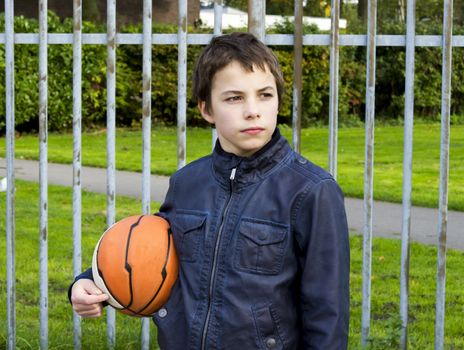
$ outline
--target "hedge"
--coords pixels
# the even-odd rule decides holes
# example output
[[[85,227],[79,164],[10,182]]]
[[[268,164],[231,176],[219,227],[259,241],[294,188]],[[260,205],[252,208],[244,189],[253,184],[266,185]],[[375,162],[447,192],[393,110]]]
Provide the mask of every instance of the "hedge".
[[[142,45],[121,45],[117,47],[116,94],[116,122],[118,126],[134,126],[140,124],[142,112]],[[72,45],[49,45],[48,52],[48,123],[50,131],[65,131],[72,128]],[[328,118],[329,84],[329,48],[321,46],[306,46],[303,50],[303,61],[302,122],[304,126],[326,123]],[[401,47],[379,47],[377,51],[376,118],[387,121],[401,121],[404,107],[404,81],[405,49]],[[38,45],[15,45],[15,127],[18,132],[35,132],[38,128]],[[102,45],[83,45],[82,84],[82,105],[83,127],[88,129],[105,126],[106,121],[106,47]],[[339,117],[341,124],[361,124],[364,116],[365,82],[365,47],[340,47]],[[175,125],[177,109],[177,47],[173,45],[154,45],[152,51],[153,62],[152,71],[152,117],[154,122]],[[441,48],[416,48],[415,90],[415,113],[420,118],[434,120],[439,117],[441,97]],[[272,48],[278,58],[285,76],[286,92],[280,114],[280,123],[291,124],[292,99],[293,51],[291,47],[277,46]],[[464,57],[461,48],[454,48],[453,53],[452,92],[452,115],[464,115]],[[72,33],[72,19],[61,20],[54,14],[49,12],[49,33]],[[38,20],[15,16],[15,32],[38,32]],[[195,103],[189,99],[187,105],[188,125],[205,125],[198,112]],[[0,85],[0,134],[5,132],[5,83]],[[188,46],[188,73],[190,77],[195,59],[201,50],[201,46]],[[105,26],[84,22],[83,32],[106,32]],[[0,81],[5,81],[4,45],[0,45]],[[290,22],[273,28],[272,33],[291,33],[293,29]],[[177,26],[162,26],[154,25],[154,32],[177,32]],[[141,24],[121,27],[120,32],[142,32]],[[390,33],[404,33],[404,27],[392,23]],[[309,26],[304,28],[305,33],[317,33],[317,28]],[[4,28],[4,15],[0,14],[0,28]],[[454,33],[464,32],[463,28],[455,26]],[[188,96],[191,89],[191,79],[188,79]],[[418,26],[418,34],[424,29]],[[207,30],[189,29],[198,32]]]

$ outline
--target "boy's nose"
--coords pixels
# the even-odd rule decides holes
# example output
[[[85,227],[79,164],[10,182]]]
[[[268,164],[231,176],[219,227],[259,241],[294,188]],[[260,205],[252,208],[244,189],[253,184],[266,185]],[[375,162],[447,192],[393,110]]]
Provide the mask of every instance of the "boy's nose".
[[[244,115],[246,119],[252,119],[259,118],[260,115],[258,107],[256,102],[254,101],[248,101],[246,105],[246,107],[244,111]]]

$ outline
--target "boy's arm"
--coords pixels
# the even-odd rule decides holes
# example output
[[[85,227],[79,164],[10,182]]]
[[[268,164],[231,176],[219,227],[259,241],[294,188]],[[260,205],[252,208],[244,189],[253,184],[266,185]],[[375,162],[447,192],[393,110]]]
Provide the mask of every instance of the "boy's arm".
[[[298,205],[296,219],[294,223],[296,237],[300,250],[299,259],[302,273],[300,287],[300,310],[302,317],[302,326],[303,332],[300,342],[300,347],[306,349],[346,349],[347,345],[349,321],[349,241],[343,194],[335,181],[328,179],[310,188]]]

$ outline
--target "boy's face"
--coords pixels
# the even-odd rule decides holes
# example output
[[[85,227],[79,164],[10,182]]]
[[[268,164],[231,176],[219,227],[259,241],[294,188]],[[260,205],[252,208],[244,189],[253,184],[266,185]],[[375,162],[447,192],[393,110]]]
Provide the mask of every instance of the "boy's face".
[[[252,72],[245,71],[238,62],[234,61],[215,74],[212,85],[210,110],[206,111],[205,101],[200,101],[199,108],[205,120],[215,125],[221,146],[227,152],[246,157],[250,156],[262,148],[265,144],[269,142],[276,127],[278,110],[278,95],[274,76],[269,70],[263,71],[256,67]]]

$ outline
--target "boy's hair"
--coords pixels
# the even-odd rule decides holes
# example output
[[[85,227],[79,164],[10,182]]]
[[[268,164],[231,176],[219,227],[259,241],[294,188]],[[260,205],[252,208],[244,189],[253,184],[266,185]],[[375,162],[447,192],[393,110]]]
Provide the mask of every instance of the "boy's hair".
[[[247,71],[252,72],[254,66],[264,71],[267,69],[271,72],[275,79],[279,104],[280,107],[284,90],[284,79],[277,59],[272,50],[250,33],[238,32],[219,36],[213,38],[200,55],[196,62],[193,74],[193,98],[195,102],[204,101],[206,109],[210,113],[211,101],[211,94],[213,79],[216,73],[233,61],[237,62]]]

